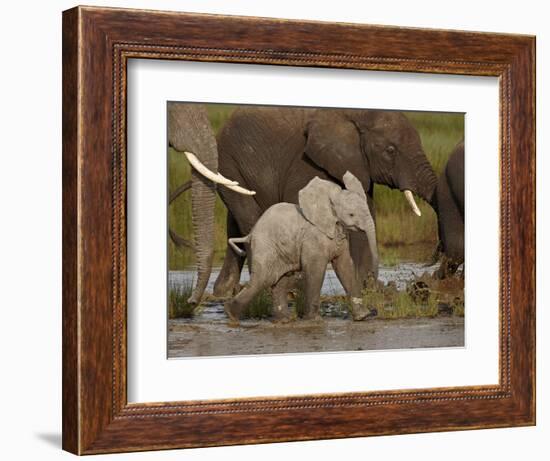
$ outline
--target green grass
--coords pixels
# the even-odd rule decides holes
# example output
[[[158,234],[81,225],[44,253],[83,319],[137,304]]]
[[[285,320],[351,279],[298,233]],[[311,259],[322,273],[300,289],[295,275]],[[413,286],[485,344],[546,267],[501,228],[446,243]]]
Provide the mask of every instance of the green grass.
[[[456,300],[455,298],[453,305],[453,309],[454,315],[461,316],[459,317],[464,317],[465,313],[464,299],[461,299],[457,298]]]
[[[169,290],[169,301],[168,306],[169,310],[168,314],[170,319],[179,318],[193,318],[195,305],[189,304],[187,300],[191,295],[193,287],[192,283],[177,287],[171,287]]]
[[[375,195],[377,230],[380,258],[383,264],[394,265],[411,256],[411,247],[420,248],[415,250],[414,259],[421,261],[429,261],[437,240],[437,218],[431,207],[418,198],[417,202],[422,212],[422,218],[413,214],[401,192],[381,185],[375,185]],[[421,112],[404,112],[419,132],[424,150],[437,175],[441,173],[453,148],[464,136],[464,114],[456,114]],[[168,209],[170,227],[185,238],[193,239],[193,232],[191,218],[191,195],[190,191],[181,195]],[[168,153],[169,183],[169,192],[190,179],[190,166],[184,157],[171,149]],[[216,227],[215,234],[215,264],[221,263],[226,247],[226,208],[218,197],[215,210]],[[179,250],[169,239],[169,270],[180,270],[194,263],[194,256],[191,250]],[[236,106],[210,103],[207,107],[209,118],[216,133],[221,128]]]
[[[237,106],[233,105],[217,104],[207,104],[206,108],[207,108],[208,117],[215,133],[217,135],[219,131],[225,122]]]
[[[384,186],[375,185],[376,226],[377,238],[380,249],[382,261],[384,258],[385,247],[395,247],[404,245],[434,243],[437,239],[437,216],[429,205],[417,198],[416,201],[423,215],[419,217],[412,212],[403,194],[396,190],[391,190]]]
[[[441,173],[453,148],[464,136],[464,114],[460,113],[413,112],[405,112],[406,115],[417,130],[420,136],[424,150],[429,160],[437,175]]]
[[[305,287],[305,283],[302,278],[298,283],[294,292],[294,311],[297,318],[303,318],[306,312],[306,304]]]
[[[406,290],[398,291],[394,285],[376,286],[363,290],[363,304],[370,308],[376,308],[378,312],[378,318],[385,319],[432,317],[440,315],[464,316],[464,279],[457,277],[452,277],[442,280],[436,279],[424,274],[408,284]]]
[[[273,304],[271,295],[270,290],[266,289],[258,293],[254,298],[248,305],[242,313],[242,318],[264,319],[272,316],[272,310]]]
[[[375,308],[378,312],[377,318],[384,319],[410,318],[427,317],[435,317],[438,313],[438,299],[436,294],[432,293],[429,294],[427,302],[421,302],[414,300],[406,291],[398,291],[390,292],[385,290],[374,289],[363,291],[363,303],[370,308]]]

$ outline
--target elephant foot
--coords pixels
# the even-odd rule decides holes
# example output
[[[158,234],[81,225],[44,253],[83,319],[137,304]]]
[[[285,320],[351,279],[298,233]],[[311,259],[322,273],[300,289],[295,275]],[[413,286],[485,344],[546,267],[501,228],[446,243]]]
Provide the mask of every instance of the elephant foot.
[[[191,305],[195,308],[199,305],[201,297],[197,296],[195,293],[191,293],[193,294],[187,299],[187,303]]]
[[[287,323],[293,320],[287,305],[274,305],[273,308],[273,322],[276,323]]]
[[[228,321],[229,326],[238,326],[240,325],[240,321],[239,317],[241,317],[234,311],[236,310],[234,305],[235,304],[230,301],[229,301],[224,304],[224,310],[229,319],[229,323]]]
[[[378,313],[377,309],[374,308],[370,309],[361,305],[362,306],[354,306],[351,313],[354,321],[362,321],[371,318],[375,317],[379,314]]]
[[[322,321],[322,316],[321,316],[319,311],[314,311],[316,312],[309,312],[305,314],[304,313],[303,320],[305,320],[313,322],[318,322]]]
[[[285,317],[277,318],[273,318],[272,322],[275,324],[287,324],[293,322],[295,319],[293,317],[289,316]]]
[[[292,322],[296,320],[296,317],[289,313],[284,314],[286,315],[274,316],[272,320],[273,323],[282,324],[286,324]]]
[[[236,320],[236,321],[229,319],[227,323],[227,326],[233,328],[238,328],[240,325],[240,321]]]

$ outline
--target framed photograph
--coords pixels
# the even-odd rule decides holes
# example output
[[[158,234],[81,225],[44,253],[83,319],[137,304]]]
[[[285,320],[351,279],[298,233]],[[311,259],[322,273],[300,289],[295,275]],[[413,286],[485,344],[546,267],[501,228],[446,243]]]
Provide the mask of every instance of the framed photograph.
[[[535,38],[530,36],[88,7],[79,7],[63,12],[63,449],[84,454],[535,425]]]

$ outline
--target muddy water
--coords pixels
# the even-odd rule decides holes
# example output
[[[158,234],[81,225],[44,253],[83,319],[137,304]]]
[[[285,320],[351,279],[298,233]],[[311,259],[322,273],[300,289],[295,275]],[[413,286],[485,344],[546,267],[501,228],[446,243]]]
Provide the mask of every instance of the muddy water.
[[[324,312],[323,321],[314,322],[299,320],[286,324],[275,324],[268,320],[243,320],[238,328],[228,326],[222,302],[207,302],[200,314],[191,319],[175,319],[169,321],[168,354],[170,358],[205,356],[221,356],[307,352],[350,351],[442,347],[460,347],[464,345],[464,318],[451,316],[431,318],[390,320],[374,319],[361,322],[354,322],[347,318],[347,312]],[[405,262],[391,267],[380,267],[379,279],[385,283],[394,282],[399,290],[405,289],[407,283],[426,272],[432,274],[438,266],[426,266],[420,263]],[[333,270],[328,269],[322,289],[323,296],[342,295],[344,291]],[[170,271],[168,284],[173,287],[193,284],[196,271]],[[207,289],[210,294],[220,269],[213,271]],[[245,268],[242,274],[241,283],[247,283],[249,276]]]

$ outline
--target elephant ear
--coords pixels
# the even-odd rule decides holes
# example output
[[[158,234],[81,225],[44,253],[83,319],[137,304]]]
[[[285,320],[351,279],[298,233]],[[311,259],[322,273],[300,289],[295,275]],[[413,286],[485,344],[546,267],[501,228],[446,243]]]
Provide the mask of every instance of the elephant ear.
[[[362,150],[359,131],[353,122],[342,115],[323,109],[327,112],[319,112],[308,122],[305,132],[306,137],[305,154],[313,163],[325,171],[336,180],[341,182],[346,171],[351,171],[362,184],[365,190],[369,190],[371,186],[367,160]]]
[[[351,172],[347,171],[343,177],[343,181],[345,186],[348,191],[358,194],[361,197],[366,201],[367,197],[364,189],[361,183]]]
[[[331,196],[341,190],[338,185],[325,180],[322,180],[318,177],[314,177],[299,193],[299,205],[303,214],[307,221],[314,225],[324,234],[333,239],[336,235],[336,229],[337,219],[332,209]]]

